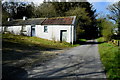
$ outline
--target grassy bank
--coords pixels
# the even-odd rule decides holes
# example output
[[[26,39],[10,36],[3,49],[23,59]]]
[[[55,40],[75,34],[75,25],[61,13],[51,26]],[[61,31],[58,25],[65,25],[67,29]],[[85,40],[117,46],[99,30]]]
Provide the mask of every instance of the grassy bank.
[[[105,70],[107,75],[107,78],[120,78],[120,49],[119,51],[118,46],[115,45],[109,42],[107,43],[105,43],[99,44],[99,49],[101,60],[104,66],[105,66]],[[100,38],[99,37],[98,42],[103,42],[104,40],[104,38]]]
[[[3,53],[3,55],[2,53],[3,59],[3,65],[10,65],[14,64],[16,66],[29,67],[36,64],[37,62],[41,63],[45,61],[49,60],[53,58],[58,54],[56,53],[62,53],[62,50],[66,48],[70,48],[78,45],[72,45],[68,43],[64,42],[64,43],[57,42],[48,40],[35,37],[30,37],[17,35],[9,34],[3,34],[2,37],[3,41],[2,39],[3,46],[2,44],[3,50],[2,49]]]
[[[72,45],[68,43],[64,42],[64,43],[57,42],[48,40],[35,37],[30,37],[17,35],[7,34],[3,34],[2,36],[3,40],[3,44],[5,42],[13,43],[16,44],[14,43],[19,44],[20,42],[20,45],[25,45],[22,47],[24,47],[28,46],[26,47],[30,46],[28,47],[32,46],[32,49],[34,47],[38,47],[43,50],[44,49],[52,48],[50,49],[54,48],[52,49],[60,49],[70,47],[76,46],[77,45]],[[8,45],[13,47],[15,47],[12,45]],[[5,46],[9,44],[4,44]],[[14,46],[16,47],[18,47],[18,46]]]

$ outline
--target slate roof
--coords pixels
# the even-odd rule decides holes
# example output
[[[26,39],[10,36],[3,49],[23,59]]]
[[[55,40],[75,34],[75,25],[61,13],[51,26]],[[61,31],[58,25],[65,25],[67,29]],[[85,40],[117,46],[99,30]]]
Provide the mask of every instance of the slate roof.
[[[26,25],[33,25],[31,24],[40,25],[69,25],[73,24],[74,20],[75,20],[75,16],[72,16],[68,17],[63,17],[49,18],[33,18],[25,20],[20,19],[4,22],[6,23],[2,23],[3,26],[13,26]]]
[[[8,21],[4,23],[1,24],[4,26],[16,26],[22,24],[23,21],[21,20],[15,20],[13,21]]]
[[[44,18],[35,18],[33,19],[25,20],[24,24],[26,25],[33,24],[37,25],[41,25],[41,23],[46,19]]]
[[[73,23],[74,17],[75,16],[70,16],[72,17],[61,17],[53,18],[49,18],[45,19],[42,23],[42,25],[69,25]]]
[[[42,23],[45,19],[46,18],[33,18],[31,19],[25,20],[19,19],[11,21],[8,21],[2,24],[4,26],[13,26],[26,25],[32,25],[33,24],[38,25]]]

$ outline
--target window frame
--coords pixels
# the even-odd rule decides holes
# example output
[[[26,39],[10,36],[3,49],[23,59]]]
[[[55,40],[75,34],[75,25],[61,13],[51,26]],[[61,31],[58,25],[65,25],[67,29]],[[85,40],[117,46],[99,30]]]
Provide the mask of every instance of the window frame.
[[[27,32],[26,25],[22,25],[22,32]]]
[[[48,26],[44,26],[44,32],[47,33],[48,33]]]

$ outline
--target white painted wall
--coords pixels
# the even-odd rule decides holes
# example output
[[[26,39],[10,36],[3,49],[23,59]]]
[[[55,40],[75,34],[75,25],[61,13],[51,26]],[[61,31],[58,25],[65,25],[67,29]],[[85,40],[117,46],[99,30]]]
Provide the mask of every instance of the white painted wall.
[[[20,34],[21,26],[10,26],[12,27],[8,27],[7,30],[8,31],[14,33],[15,35],[19,35]]]
[[[30,36],[31,36],[31,25],[26,25],[26,33],[24,33],[25,35]]]
[[[12,33],[16,35],[20,35],[21,30],[22,28],[22,26],[7,26],[7,31]],[[24,32],[24,35],[29,36],[31,36],[31,25],[26,25],[26,32]],[[5,27],[5,26],[1,27],[3,28],[3,32]]]
[[[0,26],[0,33],[3,32],[3,28],[4,27]]]
[[[19,35],[20,34],[21,26],[7,26],[7,27],[6,31],[10,32],[16,35]],[[5,26],[2,27],[3,31],[5,31]]]
[[[72,34],[71,31],[75,32],[73,30],[71,30],[71,25],[36,25],[36,27],[35,27],[35,32],[37,37],[43,38],[43,39],[48,39],[48,40],[55,40],[55,41],[60,41],[60,30],[67,30],[67,42],[69,42],[70,43],[72,40],[74,40],[74,35],[72,36]],[[48,32],[44,32],[44,26],[47,26],[48,27]],[[73,37],[73,39],[71,37]],[[74,33],[73,33],[74,34]]]
[[[35,25],[35,36],[41,38],[51,40],[60,41],[60,31],[63,30],[67,30],[67,41],[65,41],[70,43],[76,40],[75,37],[75,31],[73,30],[75,30],[73,25],[71,28],[71,25]],[[22,26],[8,26],[7,31],[8,31],[16,35],[20,35],[20,32],[22,28]],[[24,35],[29,36],[31,36],[31,25],[26,25],[26,32],[24,32]],[[48,32],[44,32],[44,26],[47,26],[48,28]],[[4,32],[4,28],[3,26],[3,30]]]

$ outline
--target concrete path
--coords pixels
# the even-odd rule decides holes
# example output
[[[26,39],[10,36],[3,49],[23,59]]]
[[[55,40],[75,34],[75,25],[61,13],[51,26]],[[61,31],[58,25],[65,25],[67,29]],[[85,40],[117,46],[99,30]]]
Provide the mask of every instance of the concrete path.
[[[82,45],[71,49],[67,51],[66,52],[61,54],[56,58],[40,66],[36,67],[35,67],[29,71],[28,72],[28,77],[31,78],[106,78],[102,64],[100,60],[100,57],[98,51],[98,45],[96,44],[85,44],[87,45]]]

